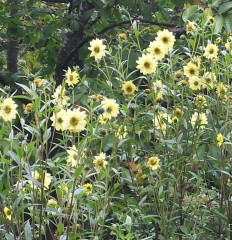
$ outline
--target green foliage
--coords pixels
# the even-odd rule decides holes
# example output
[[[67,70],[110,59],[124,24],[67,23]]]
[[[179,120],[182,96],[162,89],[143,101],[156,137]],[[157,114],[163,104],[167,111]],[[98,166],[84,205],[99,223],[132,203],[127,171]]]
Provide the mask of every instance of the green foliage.
[[[2,213],[0,217],[0,238],[13,239],[67,239],[115,239],[230,239],[232,235],[231,224],[231,149],[232,139],[231,116],[231,81],[232,37],[225,31],[218,34],[231,7],[220,2],[215,2],[211,5],[223,12],[212,18],[213,11],[199,6],[186,7],[182,14],[182,19],[185,24],[186,34],[176,38],[171,31],[145,23],[138,16],[156,20],[161,16],[166,20],[175,16],[174,1],[73,1],[73,11],[66,9],[66,4],[48,4],[31,0],[18,5],[18,12],[14,18],[4,19],[5,29],[13,29],[21,45],[19,61],[19,74],[16,85],[19,90],[13,93],[7,88],[0,88],[0,209]],[[53,76],[58,59],[57,53],[63,41],[68,41],[70,35],[75,37],[84,24],[87,37],[117,21],[127,21],[126,25],[121,25],[116,28],[109,29],[110,37],[104,31],[91,41],[84,43],[78,52],[78,59],[84,63],[82,68],[75,66],[65,69],[60,86],[56,83]],[[75,18],[77,7],[84,2],[93,3],[94,7],[83,12],[83,25]],[[155,38],[158,43],[158,47],[163,53],[149,50]],[[4,1],[2,12],[10,12],[10,1]],[[31,30],[21,37],[21,28]],[[9,33],[2,31],[2,37],[7,39]],[[157,38],[163,33],[167,34],[159,42]],[[89,26],[91,20],[96,22],[93,26]],[[76,39],[79,45],[84,39]],[[145,62],[142,61],[144,56],[149,56]],[[165,48],[165,38],[169,44]]]

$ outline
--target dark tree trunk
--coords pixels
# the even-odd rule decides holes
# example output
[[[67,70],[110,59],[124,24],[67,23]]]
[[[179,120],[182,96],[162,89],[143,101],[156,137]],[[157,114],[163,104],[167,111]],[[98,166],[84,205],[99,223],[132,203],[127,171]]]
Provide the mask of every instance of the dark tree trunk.
[[[18,48],[17,29],[17,25],[14,25],[13,19],[16,14],[17,14],[18,10],[17,5],[17,1],[15,0],[13,2],[12,0],[10,11],[10,16],[12,19],[12,23],[10,24],[10,28],[8,25],[7,34],[7,42],[6,46],[7,54],[7,68],[8,72],[12,75],[18,71]]]
[[[78,21],[79,25],[79,29],[71,32],[68,35],[67,33],[67,37],[66,41],[60,51],[55,71],[55,76],[56,84],[58,85],[62,83],[64,76],[64,70],[67,70],[68,67],[77,65],[81,68],[83,63],[79,60],[78,55],[79,54],[72,54],[72,51],[81,43],[85,36],[85,28],[89,20],[89,16],[87,19],[84,14],[94,8],[94,5],[88,2],[89,1],[84,1],[86,2],[83,2],[77,7],[78,11],[76,18]]]

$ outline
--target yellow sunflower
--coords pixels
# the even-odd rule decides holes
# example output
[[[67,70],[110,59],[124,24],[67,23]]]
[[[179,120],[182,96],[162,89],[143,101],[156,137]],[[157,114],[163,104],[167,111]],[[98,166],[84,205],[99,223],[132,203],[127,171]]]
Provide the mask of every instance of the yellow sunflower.
[[[32,175],[32,177],[38,181],[43,186],[47,189],[49,188],[49,186],[51,183],[52,178],[50,173],[47,173],[46,171],[40,174],[39,172],[35,170],[36,171],[33,171],[31,175]],[[36,189],[38,187],[34,184],[33,183],[32,181],[29,181],[29,183],[33,188],[33,185]]]
[[[85,112],[82,111],[81,112],[79,108],[75,108],[72,110],[68,109],[66,115],[66,117],[64,123],[64,129],[68,129],[71,132],[76,133],[80,132],[84,130],[86,125],[86,118],[87,116]]]
[[[34,82],[35,86],[38,87],[42,86],[42,84],[43,80],[39,77],[36,77],[33,82]]]
[[[128,132],[127,131],[127,127],[122,125],[120,126],[119,127],[115,133],[115,136],[119,139],[123,139],[127,136]]]
[[[196,29],[196,22],[188,21],[186,25],[186,32],[187,34],[190,33],[194,32]]]
[[[73,167],[77,167],[79,162],[78,150],[77,150],[75,145],[74,145],[67,150],[68,156],[67,161],[67,165]]]
[[[11,220],[12,218],[12,212],[11,207],[4,207],[4,209],[3,210],[5,215],[8,220]]]
[[[231,54],[232,54],[232,36],[229,36],[226,43],[225,42],[225,47],[227,51]]]
[[[204,52],[204,57],[206,57],[208,59],[217,59],[218,52],[218,48],[217,45],[211,43],[207,45]]]
[[[195,97],[194,101],[195,105],[199,108],[201,108],[207,106],[207,102],[205,96],[203,94],[199,94]]]
[[[159,100],[163,98],[163,94],[165,93],[165,87],[162,82],[161,80],[157,80],[155,81],[154,81],[153,85],[155,100]]]
[[[166,49],[164,45],[160,42],[154,41],[152,42],[150,42],[150,44],[147,50],[154,58],[154,59],[158,60],[162,60],[164,57],[166,53]]]
[[[67,96],[66,93],[67,92],[65,88],[63,87],[65,86],[59,85],[55,90],[55,91],[52,97],[54,98],[58,106],[65,106],[67,103],[69,99],[70,101],[70,97]]]
[[[195,66],[197,65],[191,62],[190,62],[185,66],[184,67],[184,75],[190,78],[194,76],[198,76],[199,75],[199,71],[197,66]]]
[[[47,206],[50,208],[56,208],[58,203],[57,204],[57,200],[53,199],[49,199],[47,202]]]
[[[68,69],[65,74],[65,82],[69,85],[67,86],[72,86],[77,84],[79,81],[79,75],[76,71],[72,71],[68,66]]]
[[[174,114],[179,118],[180,118],[184,115],[184,111],[180,108],[176,107],[174,110]]]
[[[218,134],[217,135],[217,139],[216,137],[217,141],[217,145],[220,147],[221,147],[224,141],[224,138],[222,134],[220,133]]]
[[[193,90],[200,90],[202,87],[202,83],[203,85],[202,79],[196,76],[192,76],[194,77],[190,77],[188,83],[189,81],[189,87]]]
[[[154,156],[152,157],[150,157],[147,162],[147,167],[151,169],[149,170],[153,170],[153,171],[158,169],[159,167],[160,169],[160,165],[159,162],[160,164],[160,159],[158,157]]]
[[[127,81],[123,83],[122,86],[122,90],[124,95],[127,96],[133,96],[135,94],[136,88],[135,84],[131,81]]]
[[[161,42],[165,47],[168,51],[171,51],[173,48],[175,41],[175,35],[174,37],[173,33],[166,29],[162,30],[162,31],[160,30],[158,31],[157,36],[155,39],[157,42]]]
[[[11,99],[13,98],[7,98],[2,101],[4,102],[1,102],[0,109],[0,117],[2,117],[4,121],[11,121],[16,118],[17,110],[16,111],[17,105],[18,104],[14,104],[16,103]]]
[[[226,85],[223,83],[218,83],[216,89],[217,94],[218,98],[222,99],[225,98],[226,100],[227,96],[227,93],[228,89]]]
[[[50,117],[51,122],[52,120],[52,126],[54,126],[57,131],[62,130],[62,131],[64,130],[68,130],[66,129],[65,129],[64,122],[67,115],[67,112],[63,109],[62,108],[59,112],[55,113],[53,113],[52,117]]]
[[[214,88],[215,83],[216,81],[216,77],[214,73],[210,72],[206,72],[203,76],[203,88],[205,88],[209,90]]]
[[[190,121],[193,127],[195,127],[196,124],[200,129],[204,129],[206,124],[208,123],[207,117],[205,113],[202,113],[194,112],[194,114],[192,114],[191,119]]]
[[[117,117],[117,116],[119,113],[119,106],[114,99],[105,98],[101,103],[101,106],[104,111],[102,115],[103,119],[111,119],[113,117]]]
[[[170,123],[171,121],[170,116],[165,112],[159,112],[157,113],[156,113],[153,121],[154,125],[154,127],[158,130],[159,130],[163,133],[165,133],[167,127],[167,123]]]
[[[83,189],[84,189],[87,195],[91,194],[93,190],[93,185],[91,183],[87,183],[83,185]]]
[[[99,155],[94,157],[93,163],[95,166],[99,171],[106,167],[107,163],[108,164],[106,160],[105,161],[106,157],[106,154],[102,152],[99,154]]]
[[[90,43],[90,47],[88,48],[91,52],[90,56],[95,58],[95,61],[97,61],[101,59],[105,56],[105,51],[106,47],[103,43],[103,40],[101,40],[97,38],[93,40]]]
[[[151,54],[142,54],[141,58],[140,56],[139,59],[135,62],[137,63],[137,67],[136,67],[140,72],[141,73],[144,75],[155,73],[157,66],[157,62],[153,57]]]

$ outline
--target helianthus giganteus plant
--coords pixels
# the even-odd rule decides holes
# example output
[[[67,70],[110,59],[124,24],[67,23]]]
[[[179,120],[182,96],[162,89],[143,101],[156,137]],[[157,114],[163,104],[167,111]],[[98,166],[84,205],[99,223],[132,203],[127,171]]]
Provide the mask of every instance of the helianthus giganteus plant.
[[[214,22],[211,16],[204,14],[199,23],[188,21],[186,25],[187,35],[178,39],[167,29],[151,29],[134,27],[131,32],[121,33],[112,43],[98,37],[90,42],[90,59],[86,59],[86,67],[80,71],[77,67],[70,67],[64,74],[64,82],[57,87],[52,79],[42,79],[38,76],[28,85],[17,84],[23,91],[24,95],[10,95],[2,90],[0,105],[0,144],[1,171],[0,194],[2,210],[0,235],[8,239],[100,239],[231,239],[232,234],[231,177],[231,147],[232,133],[231,121],[232,97],[231,93],[232,45],[232,37],[228,34],[213,34]],[[139,36],[146,33],[150,42],[142,41]],[[17,99],[25,99],[28,103],[22,107]]]

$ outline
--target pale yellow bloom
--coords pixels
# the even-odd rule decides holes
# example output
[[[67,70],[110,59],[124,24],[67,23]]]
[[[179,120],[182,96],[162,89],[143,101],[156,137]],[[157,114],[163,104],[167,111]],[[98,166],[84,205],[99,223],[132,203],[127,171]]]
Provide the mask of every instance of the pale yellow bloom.
[[[207,45],[205,49],[204,56],[205,57],[208,59],[217,59],[218,52],[218,48],[217,45],[211,43]]]
[[[67,114],[65,110],[63,109],[60,110],[60,111],[56,113],[54,112],[52,116],[53,117],[50,117],[51,122],[52,120],[52,126],[54,126],[57,131],[62,130],[62,131],[64,130],[68,130],[66,129],[65,128],[64,123],[67,116]]]
[[[164,57],[166,53],[166,49],[164,45],[163,46],[162,42],[153,41],[152,43],[151,41],[147,50],[153,57],[154,59],[158,60],[162,60]]]
[[[123,40],[127,39],[127,34],[125,33],[120,33],[118,36],[123,39],[125,39]]]
[[[63,87],[65,86],[59,85],[55,90],[54,95],[52,96],[55,100],[58,106],[65,106],[70,99],[71,98],[67,96],[66,93],[67,92],[65,88]]]
[[[56,208],[57,204],[57,201],[54,199],[49,199],[47,202],[47,206],[49,207]]]
[[[174,109],[174,114],[179,118],[180,118],[184,115],[184,111],[181,109],[177,107]]]
[[[95,61],[97,61],[101,59],[105,56],[105,51],[106,47],[103,43],[103,40],[101,40],[97,38],[96,39],[91,41],[90,43],[90,47],[87,48],[91,51],[91,52],[90,56],[95,58]]]
[[[224,138],[222,134],[220,133],[218,134],[217,135],[217,144],[220,148],[221,147],[224,141]]]
[[[207,106],[207,102],[205,96],[203,94],[199,94],[195,97],[194,101],[196,106],[200,108]]]
[[[232,54],[232,36],[229,36],[226,43],[225,42],[225,47],[227,51],[231,54]]]
[[[25,105],[23,105],[23,108],[25,113],[29,113],[32,109],[33,107],[33,103],[29,103]]]
[[[106,154],[102,152],[99,154],[99,155],[94,157],[93,163],[98,170],[101,170],[106,167],[107,163],[108,164],[106,160],[105,161],[106,157]]]
[[[124,95],[127,96],[133,96],[135,94],[136,88],[135,84],[131,81],[127,81],[123,83],[122,86],[122,90]]]
[[[43,186],[47,189],[48,189],[50,184],[51,184],[52,179],[51,174],[46,172],[45,170],[42,174],[42,175],[38,172],[36,171],[37,170],[33,171],[31,175],[32,175],[32,177],[38,181]],[[35,189],[36,188],[38,187],[30,180],[29,183],[32,187],[34,184]]]
[[[165,112],[160,112],[156,113],[153,121],[154,125],[155,128],[159,130],[163,133],[165,133],[167,125],[167,123],[171,123],[171,120],[169,115]]]
[[[191,62],[189,62],[186,66],[182,67],[184,68],[184,72],[185,76],[186,76],[190,78],[194,76],[198,76],[199,75],[199,71],[197,66],[195,66],[197,65]]]
[[[72,71],[68,66],[68,69],[65,74],[65,82],[69,85],[67,86],[72,86],[77,84],[79,81],[79,75],[76,71]]]
[[[157,37],[154,39],[158,42],[161,42],[165,47],[168,51],[171,51],[173,48],[175,41],[175,35],[174,37],[173,33],[166,29],[163,30],[159,30],[157,33]]]
[[[87,116],[85,112],[81,111],[80,110],[79,108],[75,108],[72,110],[68,109],[66,113],[66,118],[64,120],[64,128],[65,130],[69,130],[71,132],[77,133],[83,131],[85,129],[86,123],[87,125],[86,118]]]
[[[223,83],[218,83],[216,89],[217,94],[218,98],[223,99],[223,98],[226,99],[227,97],[227,92],[228,90],[227,85],[226,85]]]
[[[206,72],[203,76],[203,88],[207,88],[208,90],[213,89],[216,81],[216,77],[214,73],[210,72]]]
[[[79,162],[78,150],[77,150],[75,145],[74,145],[68,149],[67,152],[68,153],[67,164],[72,167],[77,167]]]
[[[117,117],[117,116],[119,113],[119,106],[114,99],[105,98],[101,103],[101,107],[102,107],[104,111],[102,115],[103,118],[106,119],[111,119],[113,117]]]
[[[119,139],[123,139],[127,136],[128,132],[127,131],[127,127],[122,125],[120,126],[119,127],[115,133],[115,136]]]
[[[137,63],[137,67],[136,67],[140,72],[141,73],[144,75],[146,75],[150,74],[155,73],[157,66],[157,61],[155,60],[151,54],[142,54],[141,58],[140,56],[139,59],[135,62]]]
[[[5,215],[8,220],[11,220],[12,218],[12,212],[11,207],[4,207],[4,209],[3,210]]]
[[[201,64],[201,58],[199,57],[195,57],[197,56],[193,57],[192,56],[191,63],[195,64],[198,69],[200,68]]]
[[[103,125],[105,125],[109,119],[104,116],[101,114],[99,117],[99,121],[98,119],[99,123],[101,123]]]
[[[150,157],[147,162],[147,167],[151,169],[149,170],[153,170],[153,171],[158,169],[159,167],[160,169],[160,165],[159,162],[160,164],[160,159],[158,157],[154,156],[152,157]]]
[[[163,84],[161,80],[157,80],[153,82],[153,86],[154,92],[155,100],[159,100],[162,99],[164,94],[166,93],[165,88],[167,86],[163,85]]]
[[[34,84],[38,87],[40,87],[42,85],[43,81],[41,78],[37,77],[36,77],[33,82],[34,82]]]
[[[192,120],[190,120],[193,127],[195,127],[197,125],[200,129],[204,129],[206,124],[208,123],[207,117],[205,113],[202,113],[194,112],[194,114],[192,114],[191,119]]]
[[[7,98],[5,99],[4,99],[0,106],[0,117],[2,117],[4,121],[11,121],[16,118],[17,110],[16,111],[17,105],[12,99],[13,98]]]
[[[192,76],[191,78],[190,76],[188,83],[189,81],[189,87],[193,90],[200,90],[202,87],[203,82],[202,79],[196,76]]]
[[[87,183],[83,185],[83,189],[84,189],[87,195],[91,194],[93,190],[93,187],[91,183]]]
[[[187,34],[190,33],[194,32],[196,29],[196,22],[188,21],[186,25],[186,32]]]

